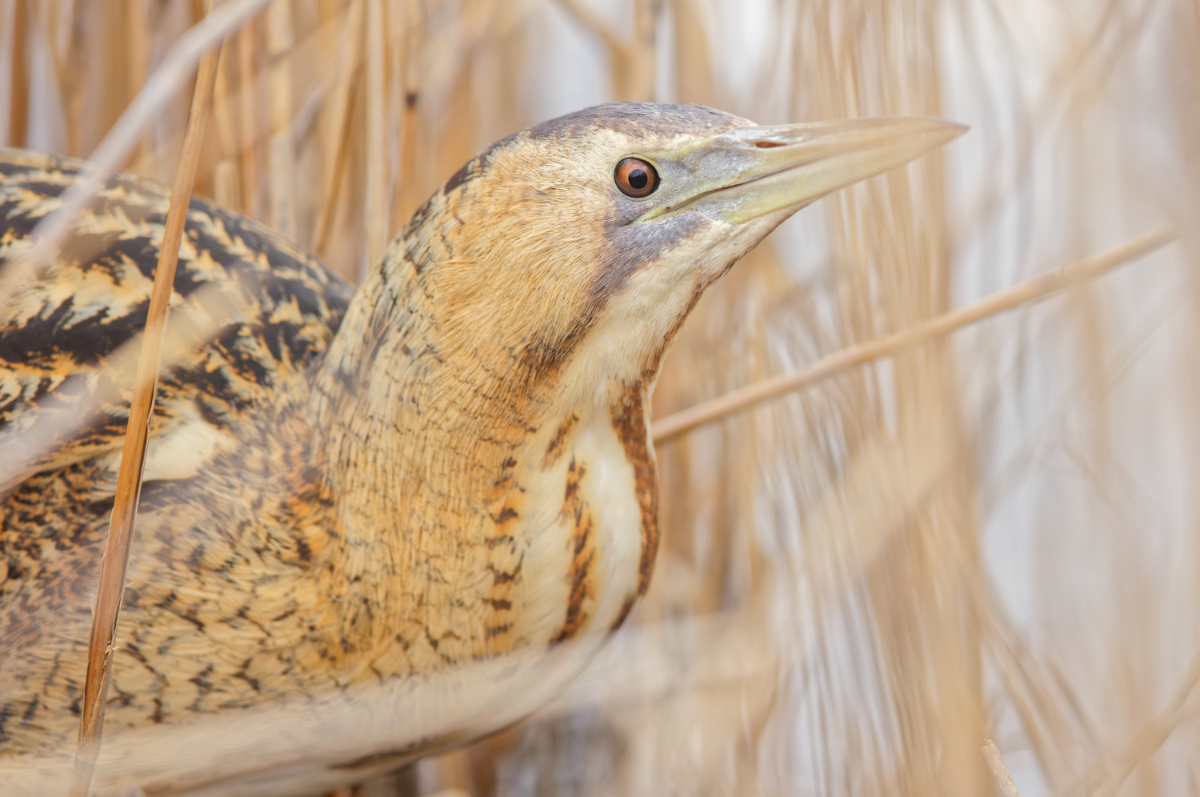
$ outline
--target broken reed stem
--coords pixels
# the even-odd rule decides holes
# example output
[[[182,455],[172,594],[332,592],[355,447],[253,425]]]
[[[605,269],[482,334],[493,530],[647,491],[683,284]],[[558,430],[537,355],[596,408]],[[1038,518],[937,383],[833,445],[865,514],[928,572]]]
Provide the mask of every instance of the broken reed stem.
[[[987,739],[982,748],[984,757],[1004,797],[1021,797],[1019,791],[1006,766],[995,744],[991,739]]]
[[[340,36],[341,42],[330,113],[335,133],[324,148],[325,180],[321,195],[323,199],[318,209],[317,230],[313,251],[319,257],[324,257],[329,244],[329,238],[336,213],[339,191],[343,183],[349,157],[349,142],[353,119],[353,101],[357,63],[357,47],[364,34],[363,22],[364,4],[360,2],[351,2]]]
[[[259,32],[254,20],[248,20],[236,39],[236,46],[231,39],[230,46],[231,51],[236,47],[240,76],[240,121],[243,149],[240,155],[241,164],[242,210],[252,218],[261,218],[261,168],[259,132],[262,126],[261,96],[258,87],[259,58],[258,43]]]
[[[388,223],[387,190],[389,175],[386,160],[386,90],[385,55],[386,45],[385,12],[383,0],[366,0],[367,6],[365,35],[367,56],[366,83],[366,122],[365,129],[367,160],[367,258],[360,274],[360,279],[365,278],[368,271],[381,261],[388,242]]]
[[[155,396],[160,348],[197,164],[200,153],[204,126],[213,91],[220,48],[214,48],[205,53],[200,62],[182,152],[175,179],[152,290],[119,471],[112,516],[100,574],[89,644],[87,669],[71,792],[72,797],[86,797],[100,746],[116,627],[125,583],[134,520],[140,491],[149,424]]]
[[[699,426],[727,417],[764,401],[807,388],[846,370],[899,352],[996,315],[1045,298],[1069,286],[1093,279],[1119,266],[1143,256],[1175,240],[1176,234],[1169,228],[1162,228],[1099,255],[1064,266],[962,309],[940,315],[923,324],[874,341],[845,348],[819,360],[804,370],[771,377],[653,422],[651,432],[654,443],[666,442]]]

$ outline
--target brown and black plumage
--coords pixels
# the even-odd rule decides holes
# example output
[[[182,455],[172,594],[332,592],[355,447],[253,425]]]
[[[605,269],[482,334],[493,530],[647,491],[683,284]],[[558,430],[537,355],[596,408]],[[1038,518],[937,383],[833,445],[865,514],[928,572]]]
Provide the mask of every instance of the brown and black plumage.
[[[569,640],[598,640],[621,623],[648,584],[657,544],[655,467],[646,407],[665,349],[704,289],[794,210],[839,187],[909,160],[956,135],[959,128],[930,120],[903,120],[768,127],[698,106],[612,105],[553,120],[499,141],[457,173],[417,213],[355,293],[308,255],[256,224],[197,199],[191,205],[171,304],[183,309],[204,285],[238,299],[236,316],[166,371],[160,381],[107,710],[106,741],[147,726],[168,727],[297,698],[341,694],[513,654],[523,667]],[[0,516],[0,760],[68,752],[76,731],[95,579],[112,500],[127,408],[108,400],[94,420],[7,481]],[[22,433],[49,413],[91,409],[109,357],[143,325],[168,199],[163,189],[130,177],[111,182],[57,262],[0,309],[0,452],[21,446]],[[37,221],[54,208],[78,165],[44,156],[0,150],[0,263],[20,256]],[[464,738],[512,720],[498,714],[475,719]],[[354,779],[352,767],[319,782]]]

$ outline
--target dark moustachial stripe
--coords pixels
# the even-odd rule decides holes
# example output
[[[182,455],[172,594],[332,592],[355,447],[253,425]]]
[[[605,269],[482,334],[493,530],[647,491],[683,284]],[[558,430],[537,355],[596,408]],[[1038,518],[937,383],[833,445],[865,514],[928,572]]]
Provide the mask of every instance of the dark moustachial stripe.
[[[657,524],[657,474],[648,441],[648,428],[645,415],[644,390],[640,382],[626,387],[625,393],[611,407],[612,422],[635,476],[635,492],[640,511],[642,542],[639,564],[638,595],[644,595],[648,588],[659,543],[659,530]]]

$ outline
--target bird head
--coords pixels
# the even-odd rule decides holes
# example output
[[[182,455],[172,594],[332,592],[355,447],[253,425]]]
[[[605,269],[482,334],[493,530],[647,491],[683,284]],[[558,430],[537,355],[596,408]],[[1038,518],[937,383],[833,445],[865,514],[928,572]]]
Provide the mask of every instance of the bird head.
[[[699,105],[615,104],[594,107],[537,125],[500,141],[462,168],[415,218],[403,238],[416,262],[436,249],[437,275],[429,274],[446,312],[441,325],[465,346],[492,349],[509,363],[525,363],[533,376],[570,359],[585,366],[576,382],[595,385],[602,378],[652,383],[663,350],[704,289],[792,213],[834,190],[905,163],[962,133],[964,127],[935,119],[903,118],[766,126]],[[433,209],[439,219],[439,242],[422,250],[420,228]]]

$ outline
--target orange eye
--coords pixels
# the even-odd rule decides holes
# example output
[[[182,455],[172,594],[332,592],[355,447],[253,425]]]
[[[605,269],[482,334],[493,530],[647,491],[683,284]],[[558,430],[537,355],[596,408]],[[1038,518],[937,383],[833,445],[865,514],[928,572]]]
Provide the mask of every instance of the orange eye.
[[[640,198],[647,196],[655,191],[659,183],[659,176],[651,164],[643,160],[635,158],[625,158],[617,164],[614,177],[617,187],[629,197]]]

